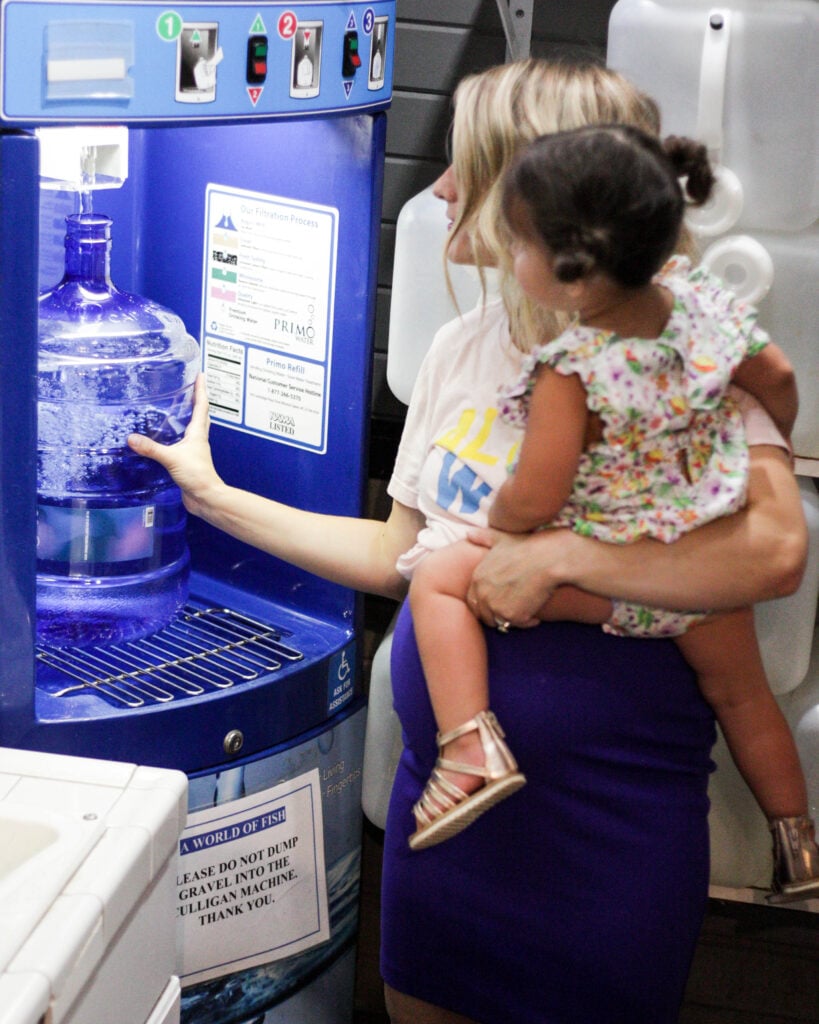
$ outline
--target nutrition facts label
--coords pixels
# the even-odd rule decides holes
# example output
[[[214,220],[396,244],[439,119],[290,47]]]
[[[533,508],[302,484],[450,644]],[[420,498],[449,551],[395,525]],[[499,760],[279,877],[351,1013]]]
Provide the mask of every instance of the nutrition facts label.
[[[233,427],[322,453],[326,447],[327,412],[332,356],[332,332],[338,213],[334,208],[292,201],[285,198],[210,185],[207,192],[202,321],[205,365],[213,418]]]

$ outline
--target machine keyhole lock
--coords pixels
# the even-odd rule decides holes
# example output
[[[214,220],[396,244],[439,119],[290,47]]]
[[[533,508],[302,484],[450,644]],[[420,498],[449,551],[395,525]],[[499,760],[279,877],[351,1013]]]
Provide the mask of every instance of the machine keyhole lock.
[[[226,734],[223,741],[223,748],[225,753],[229,755],[237,755],[243,747],[244,739],[243,733],[237,729],[233,729]]]

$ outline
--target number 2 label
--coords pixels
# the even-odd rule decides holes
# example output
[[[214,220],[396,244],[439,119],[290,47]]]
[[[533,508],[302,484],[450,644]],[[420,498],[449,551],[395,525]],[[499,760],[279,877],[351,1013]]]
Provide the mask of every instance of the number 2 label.
[[[278,33],[281,38],[287,40],[292,38],[295,34],[298,24],[298,20],[295,14],[291,11],[285,11],[280,16],[278,22]]]

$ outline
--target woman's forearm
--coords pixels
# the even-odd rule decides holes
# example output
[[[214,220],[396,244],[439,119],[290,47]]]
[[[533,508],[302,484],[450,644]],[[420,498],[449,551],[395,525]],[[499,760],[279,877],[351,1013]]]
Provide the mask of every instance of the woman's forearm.
[[[413,511],[396,504],[388,522],[316,513],[294,508],[224,484],[220,481],[202,501],[201,495],[195,513],[212,525],[251,545],[319,576],[358,590],[400,599],[406,591],[406,581],[395,570],[396,558],[413,544],[419,528]]]
[[[796,589],[801,578],[801,568],[797,568],[796,547],[788,537],[775,538],[756,536],[746,513],[741,513],[733,520],[719,520],[702,528],[705,535],[689,541],[690,534],[670,546],[650,539],[626,546],[607,545],[603,551],[590,550],[588,538],[568,538],[565,556],[570,563],[561,574],[583,590],[644,604],[688,610],[725,610],[787,595]]]
[[[807,551],[807,534],[798,486],[785,453],[779,448],[759,446],[752,449],[748,505],[738,514],[714,521],[669,544],[646,540],[624,547],[600,545],[603,550],[575,542],[585,538],[570,538],[566,549],[570,567],[567,581],[592,592],[665,607],[726,609],[784,596],[799,588]]]
[[[475,572],[469,597],[473,607],[488,624],[500,617],[518,625],[531,624],[534,615],[556,587],[567,583],[605,597],[616,597],[643,604],[687,610],[707,609],[722,610],[791,594],[800,584],[807,551],[807,535],[799,490],[784,450],[770,446],[755,446],[752,450],[748,506],[738,514],[714,521],[669,544],[647,539],[628,545],[607,544],[563,530],[547,530],[525,537],[500,536],[492,539],[492,547]]]
[[[386,522],[314,513],[285,505],[226,484],[219,476],[213,464],[208,437],[209,416],[204,378],[201,374],[196,382],[193,415],[183,438],[174,445],[165,446],[143,435],[131,435],[127,442],[137,454],[157,461],[167,470],[181,491],[186,509],[216,527],[257,548],[331,581],[362,591],[399,598],[406,592],[407,583],[395,569],[396,559],[413,545],[424,520],[418,511],[396,502]]]

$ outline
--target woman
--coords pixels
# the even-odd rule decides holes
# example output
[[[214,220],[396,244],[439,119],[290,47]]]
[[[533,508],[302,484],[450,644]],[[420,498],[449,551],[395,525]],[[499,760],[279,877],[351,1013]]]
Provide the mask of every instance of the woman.
[[[386,831],[382,907],[382,967],[393,1024],[439,1024],[619,1021],[662,1022],[675,1020],[705,903],[708,868],[706,788],[715,726],[694,679],[670,641],[644,642],[606,636],[594,627],[557,623],[505,634],[488,630],[491,687],[529,779],[527,786],[452,842],[420,853],[408,850],[412,809],[435,758],[434,725],[406,606],[394,635],[392,677],[407,745],[396,778]],[[517,439],[507,433],[486,451],[483,415],[494,403],[496,384],[516,374],[524,347],[548,329],[503,276],[505,301],[490,302],[439,331],[413,395],[391,490],[394,502],[386,523],[307,513],[227,486],[213,469],[207,442],[207,415],[201,381],[193,420],[183,441],[168,449],[134,437],[134,450],[162,461],[182,489],[187,510],[283,559],[348,586],[400,599],[407,585],[394,566],[424,525],[423,502],[440,482],[462,506],[479,496],[481,460],[508,456]],[[456,99],[454,165],[436,185],[453,223],[448,258],[484,267],[503,262],[504,242],[497,232],[498,180],[518,146],[539,133],[590,121],[627,121],[656,129],[654,105],[615,74],[594,66],[575,70],[527,60],[473,77],[460,86]],[[593,546],[577,558],[584,585],[599,592],[622,575],[636,600],[695,607],[705,591],[708,607],[728,607],[787,592],[797,583],[806,544],[797,491],[775,444],[763,448],[781,495],[765,493],[772,476],[754,477],[748,509],[672,545],[699,552],[691,560],[692,582],[674,578],[665,592],[656,581],[670,570],[646,545],[602,551],[598,579]],[[557,585],[575,571],[547,548],[544,572],[517,590],[490,584],[474,594],[482,615],[526,623],[525,606],[531,591]],[[739,565],[755,562],[755,588],[736,580]],[[503,540],[488,556],[490,567],[503,558]],[[540,552],[540,537],[519,543]]]

